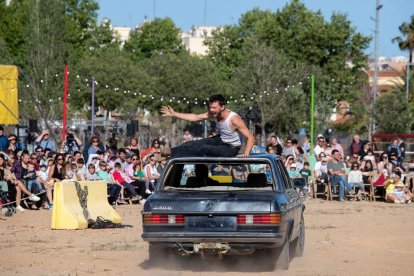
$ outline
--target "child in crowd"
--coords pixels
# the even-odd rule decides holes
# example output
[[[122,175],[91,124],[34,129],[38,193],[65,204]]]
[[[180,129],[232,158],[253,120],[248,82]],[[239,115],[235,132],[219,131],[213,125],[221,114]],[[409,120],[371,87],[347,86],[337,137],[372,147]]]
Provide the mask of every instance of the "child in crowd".
[[[86,174],[87,169],[86,171],[85,163],[83,158],[79,158],[77,162],[77,171],[76,173],[79,181],[81,181],[85,180]]]
[[[97,175],[95,165],[94,163],[90,163],[88,166],[88,170],[86,176],[86,180],[90,181],[101,180],[99,176]]]
[[[113,178],[115,182],[121,185],[129,191],[132,195],[131,201],[139,201],[140,199],[135,190],[135,187],[131,184],[126,181],[127,177],[123,171],[122,173],[121,164],[118,162],[116,162],[114,166],[114,171],[112,174]]]
[[[45,209],[49,209],[53,208],[52,185],[51,187],[47,182],[48,180],[48,166],[47,162],[43,161],[42,160],[39,164],[39,169],[36,173],[37,177],[37,181],[41,183],[46,190],[46,194],[48,202],[46,201],[43,202],[43,208]]]
[[[146,187],[145,193],[148,194],[152,194],[151,190],[152,188],[153,191],[155,188],[155,186],[153,182],[147,181],[149,180],[145,178],[144,170],[143,172],[142,167],[140,163],[138,163],[133,166],[134,174],[134,176],[138,177],[140,180],[145,181],[145,189]],[[151,185],[151,189],[150,188],[150,183]]]
[[[35,171],[35,165],[32,163],[28,163],[27,166],[27,170],[25,174],[23,175],[23,179],[27,181],[27,186],[29,191],[31,192],[35,185],[38,191],[44,191],[44,189],[39,181],[37,181],[37,175]]]
[[[68,181],[69,180],[75,181],[79,181],[79,180],[77,176],[77,171],[78,169],[77,164],[72,162],[73,163],[70,163],[69,167],[66,174],[67,174]]]
[[[406,203],[411,203],[414,196],[404,184],[401,180],[401,174],[400,172],[396,172],[391,175],[391,179],[387,181],[388,182],[384,185],[388,188],[386,188],[386,202],[391,203],[401,204]]]
[[[107,187],[109,190],[109,196],[110,204],[114,204],[116,202],[119,204],[127,204],[127,203],[124,199],[124,187],[114,182],[110,174],[108,173],[109,167],[105,161],[100,161],[99,164],[99,169],[97,172],[97,174],[99,178],[107,183]]]
[[[297,167],[296,163],[292,163],[289,168],[288,173],[290,178],[297,178],[302,176],[300,175],[298,170],[297,172]]]
[[[303,168],[299,171],[299,173],[305,180],[306,185],[306,189],[309,193],[310,189],[310,184],[309,177],[310,177],[312,173],[310,169],[309,171],[309,164],[308,162],[304,162]]]

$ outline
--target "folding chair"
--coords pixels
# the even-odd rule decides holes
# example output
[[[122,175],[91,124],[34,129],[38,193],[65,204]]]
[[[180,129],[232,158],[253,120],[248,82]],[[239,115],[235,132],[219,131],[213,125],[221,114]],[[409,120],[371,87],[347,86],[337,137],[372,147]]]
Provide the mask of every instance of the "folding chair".
[[[311,183],[312,188],[312,192],[313,196],[315,199],[320,195],[324,196],[327,201],[329,198],[329,192],[328,183],[322,182],[317,180],[317,178],[314,174],[314,172],[312,172],[312,185]]]

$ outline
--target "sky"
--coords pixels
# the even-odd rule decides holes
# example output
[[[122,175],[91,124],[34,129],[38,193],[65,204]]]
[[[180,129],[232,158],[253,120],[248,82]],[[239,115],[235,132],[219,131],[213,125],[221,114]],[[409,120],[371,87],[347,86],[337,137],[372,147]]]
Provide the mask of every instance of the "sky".
[[[256,7],[265,10],[275,11],[282,8],[290,1],[286,0],[172,0],[97,0],[100,6],[98,13],[100,21],[105,18],[109,18],[114,26],[134,27],[143,22],[145,18],[152,19],[156,17],[162,18],[169,17],[175,22],[176,26],[187,32],[193,26],[220,26],[228,24],[237,24],[239,19],[242,14]],[[408,52],[402,52],[396,43],[391,42],[392,38],[402,35],[398,28],[403,22],[409,22],[411,15],[414,15],[414,0],[380,0],[381,6],[379,19],[379,56],[391,57],[402,56],[408,57]],[[328,21],[333,12],[340,12],[346,14],[358,32],[374,37],[376,0],[302,0],[308,9],[315,11],[319,10]],[[374,38],[365,54],[372,56],[374,51]]]

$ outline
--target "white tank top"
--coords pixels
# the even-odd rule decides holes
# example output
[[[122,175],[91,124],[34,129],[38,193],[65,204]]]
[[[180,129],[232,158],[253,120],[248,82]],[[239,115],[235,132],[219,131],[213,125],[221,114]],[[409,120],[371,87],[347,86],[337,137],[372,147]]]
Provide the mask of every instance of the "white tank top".
[[[230,113],[226,120],[222,122],[217,121],[216,119],[221,140],[225,143],[234,146],[240,146],[241,144],[239,133],[231,129],[230,125],[230,121],[233,116],[238,116],[235,112],[231,111],[230,112]]]

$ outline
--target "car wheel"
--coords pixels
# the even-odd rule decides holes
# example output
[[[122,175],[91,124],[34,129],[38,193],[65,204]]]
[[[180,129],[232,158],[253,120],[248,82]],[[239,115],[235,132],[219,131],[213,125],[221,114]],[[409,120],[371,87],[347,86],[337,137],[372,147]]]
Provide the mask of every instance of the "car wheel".
[[[276,262],[276,268],[280,269],[287,270],[289,269],[290,255],[290,245],[288,241],[288,239],[284,244],[282,248],[274,249],[273,249],[277,259]]]
[[[297,238],[293,241],[291,247],[293,252],[293,256],[297,257],[301,257],[303,256],[305,241],[305,227],[303,215],[300,222],[299,233],[299,234]]]

